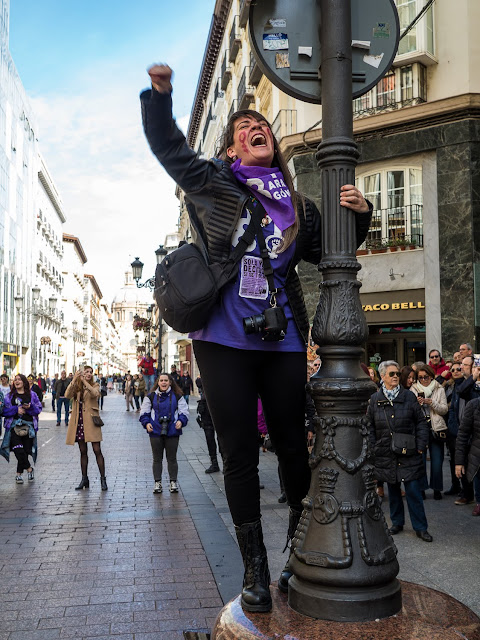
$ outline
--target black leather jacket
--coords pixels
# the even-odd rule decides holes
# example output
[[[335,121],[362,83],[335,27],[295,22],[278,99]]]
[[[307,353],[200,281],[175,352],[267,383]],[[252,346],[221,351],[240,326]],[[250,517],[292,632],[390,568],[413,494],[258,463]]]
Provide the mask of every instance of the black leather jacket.
[[[182,132],[178,129],[172,115],[172,102],[170,94],[161,94],[154,90],[146,90],[140,95],[144,130],[151,149],[168,173],[185,193],[185,201],[192,224],[194,237],[200,232],[212,262],[226,260],[231,252],[231,239],[239,218],[248,199],[248,192],[239,184],[227,163],[217,159],[208,160],[200,159],[188,145]],[[309,322],[300,281],[295,269],[301,259],[317,265],[321,259],[321,224],[320,213],[313,202],[304,197],[304,207],[299,205],[299,210],[305,213],[299,216],[300,226],[294,255],[290,264],[285,286],[285,291],[297,326],[305,342],[308,338]],[[370,223],[371,211],[356,215],[357,247],[365,240]]]

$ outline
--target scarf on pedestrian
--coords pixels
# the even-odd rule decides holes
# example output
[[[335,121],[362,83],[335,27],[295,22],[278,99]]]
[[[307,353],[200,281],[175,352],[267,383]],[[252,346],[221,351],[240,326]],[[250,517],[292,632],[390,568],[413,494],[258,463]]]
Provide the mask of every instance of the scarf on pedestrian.
[[[425,394],[425,398],[429,398],[432,396],[433,392],[438,384],[436,380],[432,380],[432,382],[426,387],[422,385],[419,383],[415,383],[415,388],[418,392],[422,392]]]
[[[392,403],[395,398],[397,397],[400,392],[401,388],[400,384],[395,387],[395,388],[390,390],[386,388],[386,387],[383,381],[382,380],[381,386],[383,393],[389,402]]]
[[[283,174],[279,168],[268,168],[256,166],[245,166],[241,164],[241,159],[239,158],[231,165],[231,169],[236,179],[246,185],[255,195],[263,206],[266,212],[278,229],[282,232],[295,223],[295,212],[292,201],[290,192],[285,182]]]

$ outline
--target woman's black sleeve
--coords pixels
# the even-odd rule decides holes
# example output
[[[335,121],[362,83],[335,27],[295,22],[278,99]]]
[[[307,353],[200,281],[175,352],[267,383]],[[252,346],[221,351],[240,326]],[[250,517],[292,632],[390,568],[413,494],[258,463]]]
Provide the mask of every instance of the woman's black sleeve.
[[[172,114],[172,101],[171,94],[161,94],[154,90],[146,90],[140,94],[143,126],[149,144],[152,151],[167,172],[180,187],[187,193],[197,191],[210,182],[217,173],[214,163],[198,157],[195,151],[188,146],[184,135],[177,126]]]

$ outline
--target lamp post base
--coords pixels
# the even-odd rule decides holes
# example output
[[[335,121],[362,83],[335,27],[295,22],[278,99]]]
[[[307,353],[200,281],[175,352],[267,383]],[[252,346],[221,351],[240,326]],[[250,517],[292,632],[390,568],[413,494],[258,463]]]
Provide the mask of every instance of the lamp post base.
[[[480,618],[467,607],[447,594],[423,586],[401,581],[403,608],[399,614],[383,619],[365,622],[334,622],[327,620],[319,620],[301,615],[288,606],[287,596],[279,592],[275,583],[271,585],[273,607],[271,612],[258,614],[245,612],[240,605],[240,595],[228,603],[218,615],[212,634],[212,640],[256,640],[260,638],[267,640],[317,640],[322,637],[331,640],[386,640],[392,638],[399,640],[456,640],[460,637],[466,640],[480,640]],[[348,608],[348,603],[344,603],[344,607]]]

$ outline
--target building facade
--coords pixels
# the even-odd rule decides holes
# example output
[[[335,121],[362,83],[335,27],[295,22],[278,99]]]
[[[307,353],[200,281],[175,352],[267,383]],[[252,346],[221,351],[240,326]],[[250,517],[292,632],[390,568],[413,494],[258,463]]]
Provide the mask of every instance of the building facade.
[[[392,68],[374,89],[352,102],[355,138],[361,155],[357,169],[357,184],[374,206],[372,224],[366,241],[359,251],[362,302],[371,333],[365,346],[366,362],[372,364],[390,357],[403,365],[427,358],[429,348],[438,348],[450,355],[465,341],[476,343],[480,340],[479,241],[475,232],[480,214],[480,119],[480,53],[475,27],[480,21],[480,4],[474,0],[462,0],[456,3],[434,3],[424,13],[425,0],[396,0],[402,37]],[[316,148],[322,138],[321,106],[304,103],[282,93],[263,75],[252,52],[248,37],[249,0],[217,0],[198,84],[187,136],[188,142],[203,157],[214,157],[219,137],[231,113],[241,108],[254,108],[267,117],[286,157],[298,190],[321,204],[321,181],[315,157]],[[319,275],[316,269],[302,263],[299,268],[307,306],[312,319],[318,300]],[[180,228],[184,237],[189,234],[184,206]]]
[[[148,331],[134,328],[135,315],[147,320],[147,310],[153,303],[152,293],[144,288],[137,288],[130,268],[125,273],[125,277],[123,286],[114,297],[111,307],[113,320],[118,330],[121,347],[121,356],[125,364],[125,370],[130,370],[132,374],[138,372],[138,361],[148,347],[144,347],[144,343],[150,344],[152,338],[147,335]]]
[[[58,303],[63,287],[61,274],[62,252],[62,228],[65,218],[60,198],[39,151],[34,115],[9,51],[9,0],[0,0],[0,307],[0,369],[10,374],[20,371],[27,374],[34,371],[51,375],[58,371],[61,317]],[[31,291],[35,289],[40,289],[37,299]]]

